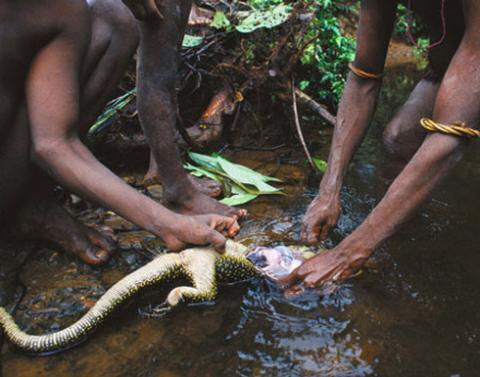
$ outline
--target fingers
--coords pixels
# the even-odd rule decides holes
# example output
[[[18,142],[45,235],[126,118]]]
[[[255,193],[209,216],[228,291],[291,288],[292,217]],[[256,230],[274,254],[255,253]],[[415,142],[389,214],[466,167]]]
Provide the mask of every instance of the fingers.
[[[313,245],[317,244],[320,240],[319,235],[322,230],[321,226],[316,224],[312,225],[306,222],[303,222],[302,227],[301,234],[301,238],[302,242],[308,245]]]
[[[226,239],[223,235],[218,232],[214,230],[212,230],[209,235],[208,238],[208,242],[214,247],[216,251],[222,254],[226,251],[225,250]]]
[[[300,266],[290,273],[288,276],[279,278],[278,281],[280,284],[286,287],[291,287],[300,280],[302,279],[299,275]]]
[[[330,232],[333,227],[333,225],[327,222],[327,223],[322,226],[319,230],[318,234],[317,239],[321,241],[326,239]]]
[[[336,225],[330,219],[326,219],[312,223],[306,220],[302,223],[301,238],[302,242],[309,245],[315,245],[322,241],[326,239],[331,231]]]
[[[305,287],[308,288],[313,288],[327,281],[325,274],[321,273],[322,272],[318,273],[314,272],[314,273],[309,274],[304,278],[303,282]]]
[[[248,216],[248,211],[245,209],[238,209],[238,210],[235,216],[238,219],[236,220],[244,218]]]
[[[225,236],[229,238],[233,238],[239,233],[240,227],[237,221],[236,217],[230,218],[232,217],[228,217],[217,215],[210,215],[208,222],[209,227],[216,230],[221,233]]]

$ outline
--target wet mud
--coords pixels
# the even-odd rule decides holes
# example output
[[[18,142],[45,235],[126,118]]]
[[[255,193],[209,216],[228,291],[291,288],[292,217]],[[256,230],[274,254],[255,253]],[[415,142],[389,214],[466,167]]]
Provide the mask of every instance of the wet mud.
[[[142,318],[138,311],[145,305],[159,303],[164,299],[162,290],[152,292],[118,311],[104,327],[82,345],[61,354],[42,358],[23,355],[4,344],[1,355],[3,377],[151,376],[155,377],[194,376],[476,376],[480,367],[480,252],[479,214],[480,160],[477,143],[473,142],[471,151],[452,176],[410,222],[378,251],[359,277],[345,283],[332,295],[321,297],[315,291],[287,299],[277,286],[261,278],[233,286],[223,286],[215,303],[180,308],[162,318]],[[10,274],[18,304],[15,317],[25,330],[34,334],[57,330],[79,318],[110,286],[126,274],[147,262],[153,254],[164,251],[162,242],[112,213],[98,208],[76,208],[75,213],[82,221],[95,226],[108,225],[114,229],[119,239],[118,252],[104,268],[92,268],[52,248],[32,243],[2,243],[2,274]],[[319,178],[312,175],[300,148],[285,147],[274,151],[259,152],[226,150],[227,158],[283,179],[287,196],[262,197],[246,207],[250,213],[237,239],[251,245],[293,244],[298,242],[299,224],[302,214],[315,193]],[[380,142],[383,128],[415,82],[416,73],[411,68],[402,70],[400,65],[387,77],[381,100],[383,104],[365,141],[351,166],[342,195],[342,214],[339,224],[324,246],[334,246],[360,223],[375,204],[382,189],[379,165],[384,161]],[[304,127],[315,155],[326,158],[331,131],[312,122]],[[125,174],[126,180],[156,198],[161,197],[161,186],[142,188],[140,182],[142,171]]]

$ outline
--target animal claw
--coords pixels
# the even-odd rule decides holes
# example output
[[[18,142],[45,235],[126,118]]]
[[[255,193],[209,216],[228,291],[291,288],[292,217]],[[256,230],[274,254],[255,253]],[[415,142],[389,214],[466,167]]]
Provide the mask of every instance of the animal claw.
[[[138,309],[138,314],[143,318],[161,318],[168,314],[172,309],[172,308],[171,304],[170,306],[167,301],[162,302],[162,303],[155,306],[149,305],[147,307]]]

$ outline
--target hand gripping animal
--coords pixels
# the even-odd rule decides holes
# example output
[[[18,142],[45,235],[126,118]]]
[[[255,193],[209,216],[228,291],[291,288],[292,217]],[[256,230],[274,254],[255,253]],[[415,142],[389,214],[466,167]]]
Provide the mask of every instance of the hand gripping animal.
[[[231,241],[227,241],[225,253],[221,255],[215,252],[213,248],[194,248],[185,250],[179,253],[162,254],[147,264],[123,278],[110,288],[88,312],[76,322],[70,326],[60,331],[45,335],[29,335],[22,331],[5,308],[0,307],[0,325],[10,343],[25,353],[44,355],[60,352],[75,346],[96,330],[109,316],[116,309],[135,295],[145,288],[162,283],[173,282],[181,278],[185,278],[191,282],[192,286],[180,286],[171,290],[167,296],[164,307],[173,308],[181,302],[191,303],[212,300],[217,296],[217,282],[232,283],[247,279],[262,273],[273,278],[290,273],[304,258],[297,252],[284,247],[274,249],[260,248],[251,251],[241,244]]]

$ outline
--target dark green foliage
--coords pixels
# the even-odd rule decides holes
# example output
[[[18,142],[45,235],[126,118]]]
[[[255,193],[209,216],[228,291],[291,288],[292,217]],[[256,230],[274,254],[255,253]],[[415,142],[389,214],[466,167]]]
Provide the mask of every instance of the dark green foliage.
[[[353,60],[355,52],[355,43],[352,36],[348,36],[342,28],[342,24],[356,9],[356,5],[344,5],[337,1],[327,0],[314,0],[309,4],[309,9],[312,13],[313,17],[306,34],[307,40],[313,40],[305,49],[301,59],[302,68],[300,76],[300,89],[304,90],[320,101],[336,104],[343,90],[348,62]]]

